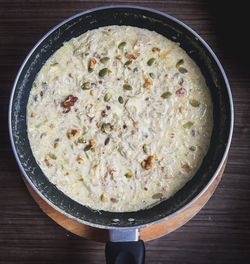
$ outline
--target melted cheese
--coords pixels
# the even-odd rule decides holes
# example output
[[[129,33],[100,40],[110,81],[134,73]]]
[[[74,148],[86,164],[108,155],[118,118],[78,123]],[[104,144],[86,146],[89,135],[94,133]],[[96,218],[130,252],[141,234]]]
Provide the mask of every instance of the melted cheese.
[[[38,74],[33,84],[27,107],[27,120],[29,141],[36,161],[50,181],[67,195],[78,202],[93,209],[119,212],[140,210],[154,205],[172,196],[190,180],[199,168],[208,149],[212,130],[212,104],[209,90],[198,67],[185,52],[175,43],[155,32],[128,26],[109,26],[90,31],[67,42],[49,58]]]

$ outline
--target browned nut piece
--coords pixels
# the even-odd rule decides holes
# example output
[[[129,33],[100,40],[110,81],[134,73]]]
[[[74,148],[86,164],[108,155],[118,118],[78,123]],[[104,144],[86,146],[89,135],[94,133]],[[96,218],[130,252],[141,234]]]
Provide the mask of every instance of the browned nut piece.
[[[160,52],[160,48],[156,47],[153,47],[152,50],[154,52]]]
[[[192,167],[188,164],[186,163],[182,165],[182,168],[188,173],[190,173],[192,169]]]
[[[95,58],[91,58],[88,65],[88,71],[91,72],[93,71],[97,62]]]
[[[131,53],[126,52],[125,57],[129,60],[136,60],[140,55],[140,53],[139,52],[135,52]]]
[[[145,77],[144,79],[144,83],[143,87],[148,89],[149,88],[153,85],[153,82],[151,78]]]
[[[183,113],[184,111],[184,107],[182,106],[181,105],[178,109],[180,113]]]
[[[115,58],[118,60],[121,60],[122,58],[122,56],[121,55],[117,55]]]
[[[91,146],[90,150],[94,152],[96,148],[96,140],[92,139],[89,141],[90,146]]]
[[[44,161],[47,167],[51,167],[52,166],[46,157]]]
[[[78,156],[76,159],[76,160],[78,163],[79,164],[83,164],[84,162],[84,158],[82,156]]]
[[[75,138],[76,137],[80,135],[80,130],[75,129],[71,129],[70,132],[69,130],[67,135],[69,139]]]
[[[72,95],[69,95],[66,99],[62,104],[63,108],[64,108],[63,113],[68,113],[71,109],[72,105],[73,107],[75,103],[78,99],[78,98]]]
[[[149,157],[141,163],[142,167],[147,170],[150,170],[152,168],[153,164],[154,163],[156,159],[155,155],[149,155],[151,156],[147,156]]]
[[[182,87],[180,88],[176,91],[176,95],[180,97],[182,97],[186,95],[186,89]]]

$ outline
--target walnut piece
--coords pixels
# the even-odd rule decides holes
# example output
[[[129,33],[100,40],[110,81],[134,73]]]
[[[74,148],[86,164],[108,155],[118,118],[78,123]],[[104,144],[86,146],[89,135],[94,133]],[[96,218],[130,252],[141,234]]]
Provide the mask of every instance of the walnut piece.
[[[186,89],[182,87],[180,88],[176,91],[176,95],[180,97],[182,97],[186,95]]]
[[[126,52],[125,55],[125,57],[129,60],[136,60],[140,55],[140,53],[139,52],[135,52],[131,53]]]
[[[62,104],[63,108],[64,108],[63,113],[68,113],[71,109],[72,105],[73,107],[75,103],[78,99],[79,98],[72,95],[69,95],[66,99]]]
[[[153,47],[152,50],[152,52],[160,52],[160,48],[156,47]]]

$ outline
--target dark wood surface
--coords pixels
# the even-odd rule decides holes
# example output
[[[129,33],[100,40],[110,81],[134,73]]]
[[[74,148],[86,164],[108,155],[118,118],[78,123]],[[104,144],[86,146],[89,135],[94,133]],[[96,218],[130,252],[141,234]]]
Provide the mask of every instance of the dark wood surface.
[[[166,263],[170,264],[179,263],[250,263],[250,111],[250,96],[249,43],[243,33],[250,33],[247,24],[247,7],[243,5],[243,1],[235,1],[231,4],[227,2],[218,4],[214,1],[157,1],[143,0],[122,2],[118,0],[112,2],[108,1],[65,1],[61,0],[47,1],[40,1],[0,0],[0,100],[1,104],[0,119],[0,263],[96,263],[104,263],[104,244],[85,240],[69,233],[56,224],[43,213],[31,198],[22,181],[12,153],[8,137],[7,120],[9,97],[14,79],[20,65],[30,49],[49,29],[66,18],[82,10],[105,4],[120,3],[136,4],[155,8],[168,13],[180,19],[189,25],[203,37],[215,51],[222,63],[228,75],[232,88],[235,107],[235,127],[232,145],[225,173],[218,189],[203,210],[187,224],[175,232],[160,239],[146,243],[146,263]],[[244,49],[249,50],[245,54]],[[237,13],[239,17],[235,19]]]

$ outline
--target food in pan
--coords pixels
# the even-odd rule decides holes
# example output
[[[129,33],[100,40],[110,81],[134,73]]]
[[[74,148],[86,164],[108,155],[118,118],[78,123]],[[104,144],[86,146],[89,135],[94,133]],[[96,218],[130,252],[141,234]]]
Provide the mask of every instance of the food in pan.
[[[134,211],[150,207],[172,196],[192,178],[200,166],[209,146],[213,123],[213,114],[211,97],[204,79],[198,67],[178,44],[169,40],[156,32],[129,26],[108,26],[86,32],[82,35],[67,42],[50,57],[38,74],[33,84],[27,107],[27,127],[31,149],[38,164],[50,181],[68,196],[82,204],[94,209],[117,212]]]

